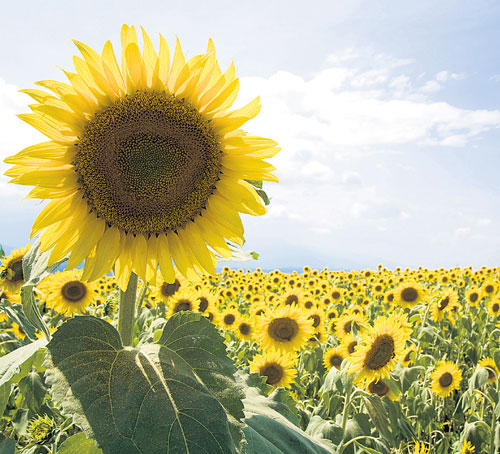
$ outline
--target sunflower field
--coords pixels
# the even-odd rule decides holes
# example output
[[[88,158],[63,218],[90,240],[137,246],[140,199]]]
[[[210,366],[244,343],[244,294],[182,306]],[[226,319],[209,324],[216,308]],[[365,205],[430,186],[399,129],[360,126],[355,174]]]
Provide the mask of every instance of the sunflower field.
[[[123,26],[118,60],[109,40],[100,53],[75,40],[82,57],[74,57],[74,71],[63,71],[69,82],[37,81],[40,88],[21,90],[35,101],[21,118],[48,138],[6,159],[10,183],[32,186],[27,197],[46,201],[31,229],[31,243],[0,255],[0,454],[211,454],[500,453],[499,346],[500,268],[413,269],[338,271],[310,269],[291,272],[216,268],[218,261],[240,261],[258,256],[241,250],[245,240],[241,214],[261,216],[270,202],[262,182],[278,182],[273,165],[266,161],[281,151],[275,140],[249,134],[241,128],[261,110],[259,98],[231,111],[240,86],[233,63],[222,72],[211,39],[205,52],[186,60],[178,40],[170,58],[170,47],[161,35],[157,49],[143,29],[141,51],[136,27]]]

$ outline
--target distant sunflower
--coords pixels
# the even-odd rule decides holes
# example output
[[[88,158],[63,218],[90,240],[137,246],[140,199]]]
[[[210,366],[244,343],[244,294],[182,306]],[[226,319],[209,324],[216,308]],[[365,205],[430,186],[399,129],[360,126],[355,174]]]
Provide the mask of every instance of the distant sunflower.
[[[259,97],[237,110],[229,111],[238,93],[239,83],[232,64],[223,74],[217,62],[213,42],[209,41],[207,51],[186,61],[178,41],[171,61],[167,41],[161,35],[158,53],[143,29],[143,50],[141,54],[135,28],[124,25],[121,32],[121,58],[117,61],[110,41],[106,42],[101,55],[85,44],[74,41],[84,58],[74,57],[75,72],[65,72],[70,82],[41,81],[37,83],[54,94],[36,90],[23,90],[36,101],[30,107],[34,113],[19,115],[22,119],[48,137],[49,141],[29,147],[5,161],[13,165],[6,173],[13,183],[35,186],[28,197],[51,200],[34,222],[31,235],[40,234],[41,251],[52,250],[49,265],[69,254],[68,269],[85,260],[83,279],[92,281],[114,269],[120,288],[125,289],[132,271],[150,283],[158,266],[167,282],[175,282],[174,264],[182,275],[192,278],[203,272],[215,274],[216,252],[225,257],[233,255],[226,241],[242,245],[243,228],[239,214],[263,215],[267,209],[249,180],[278,181],[272,173],[275,168],[263,160],[275,155],[279,150],[275,141],[246,134],[241,127],[260,112]]]
[[[483,367],[484,369],[485,367],[488,372],[488,379],[487,383],[489,384],[493,384],[497,380],[499,373],[499,371],[494,360],[490,357],[488,357],[479,361],[479,366]]]
[[[218,318],[220,326],[225,329],[234,329],[237,325],[239,317],[239,311],[235,308],[228,307],[223,311],[219,314],[219,318]]]
[[[241,316],[236,323],[236,326],[234,330],[239,338],[247,341],[252,340],[254,334],[254,330],[253,323],[246,317]]]
[[[25,331],[23,329],[20,325],[13,321],[10,329],[6,329],[6,331],[10,331],[19,339],[25,339],[26,335]]]
[[[326,369],[329,370],[334,367],[340,371],[342,363],[345,358],[344,350],[340,347],[336,347],[328,349],[324,352],[323,359],[323,363]]]
[[[257,321],[256,338],[262,345],[262,349],[273,348],[280,351],[289,352],[300,350],[307,342],[314,332],[312,322],[303,311],[294,306],[281,306],[268,314],[261,316]]]
[[[289,353],[284,353],[273,349],[269,349],[262,354],[255,357],[250,363],[250,372],[258,373],[261,377],[266,377],[266,383],[274,387],[280,387],[289,388],[297,374],[297,370],[294,368],[295,364],[295,360],[293,355]]]
[[[500,296],[494,296],[488,303],[488,311],[491,315],[495,317],[499,316],[500,312]]]
[[[282,293],[281,297],[280,302],[285,305],[293,305],[298,306],[302,304],[305,297],[305,295],[303,291],[299,289],[295,288],[290,288]]]
[[[434,321],[438,322],[442,320],[447,312],[452,312],[455,307],[459,305],[458,299],[458,295],[455,290],[447,289],[435,299],[432,305],[432,316]]]
[[[353,325],[357,331],[360,332],[369,324],[366,319],[363,315],[354,313],[350,311],[346,311],[335,321],[335,333],[338,339],[341,340],[347,335],[351,333]]]
[[[477,306],[481,298],[480,291],[476,288],[470,288],[466,293],[466,299],[469,304],[473,306]]]
[[[404,367],[406,367],[413,363],[415,358],[417,354],[417,348],[418,347],[413,344],[406,348],[405,348],[402,354],[401,358],[401,362]]]
[[[438,396],[443,398],[449,396],[454,390],[458,390],[460,387],[460,383],[462,379],[462,374],[457,365],[451,362],[440,362],[431,375],[431,390]]]
[[[156,283],[157,284],[154,288],[154,292],[156,297],[162,300],[164,303],[168,303],[169,299],[172,297],[185,285],[183,277],[176,275],[174,280],[171,284],[165,280],[161,274],[160,274]]]
[[[411,308],[420,303],[424,301],[425,295],[425,290],[423,286],[415,282],[403,282],[394,290],[395,298],[395,304],[396,304],[404,308]]]
[[[95,295],[94,288],[94,284],[83,282],[81,278],[82,274],[82,270],[72,270],[74,271],[57,272],[53,274],[47,284],[48,290],[46,297],[46,303],[47,307],[67,316],[70,316],[77,313],[83,313],[86,309],[93,301]]]
[[[375,321],[373,328],[364,334],[362,343],[357,346],[355,352],[350,356],[349,360],[352,365],[349,371],[351,373],[357,373],[356,382],[379,380],[389,376],[390,371],[394,369],[396,363],[401,357],[407,338],[390,316],[387,318],[380,318]]]
[[[381,397],[388,396],[391,400],[396,401],[397,397],[387,384],[386,384],[384,380],[373,380],[367,384],[366,388],[371,394],[375,394]]]
[[[30,245],[28,243],[25,247],[13,250],[9,256],[4,257],[1,259],[0,274],[0,288],[2,288],[8,292],[13,293],[19,292],[20,288],[24,283],[24,278],[22,264],[23,258],[30,249]]]
[[[358,344],[357,340],[352,333],[350,333],[344,337],[341,342],[340,347],[343,350],[345,357],[349,357],[354,354],[355,351]]]

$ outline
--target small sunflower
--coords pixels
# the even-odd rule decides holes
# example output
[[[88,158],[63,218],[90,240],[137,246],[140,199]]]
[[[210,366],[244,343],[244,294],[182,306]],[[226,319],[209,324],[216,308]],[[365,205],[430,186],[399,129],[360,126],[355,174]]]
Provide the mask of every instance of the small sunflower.
[[[404,308],[411,308],[420,303],[424,301],[425,297],[425,291],[424,287],[420,284],[415,282],[403,282],[394,290],[395,296],[395,304],[396,304]]]
[[[297,306],[302,305],[306,296],[302,290],[295,288],[290,288],[281,294],[281,298],[280,300],[281,304],[286,305],[293,305]]]
[[[466,293],[466,299],[469,304],[476,307],[481,299],[481,296],[480,291],[476,288],[470,288]]]
[[[500,314],[500,296],[494,296],[488,303],[488,313],[494,317],[498,317]]]
[[[82,270],[72,270],[74,271],[55,272],[50,278],[46,284],[47,287],[46,302],[47,307],[67,316],[85,312],[87,306],[93,302],[95,294],[94,289],[94,284],[83,282],[81,278],[82,274]]]
[[[314,330],[312,323],[302,311],[294,306],[281,306],[268,314],[260,317],[256,331],[256,338],[262,345],[263,349],[274,348],[280,351],[291,352],[299,350],[306,344],[308,339],[312,336]]]
[[[26,338],[26,334],[22,327],[18,324],[16,322],[12,322],[11,328],[10,329],[6,329],[6,331],[11,331],[17,338],[22,340]]]
[[[374,324],[373,328],[368,332],[363,334],[362,343],[356,347],[356,349],[349,359],[352,364],[349,372],[358,374],[355,380],[357,382],[379,380],[389,376],[390,372],[395,366],[395,362],[399,360],[402,355],[407,338],[391,317],[386,318],[379,318]]]
[[[458,390],[460,387],[460,383],[462,379],[462,374],[457,365],[451,362],[440,362],[431,375],[431,390],[438,396],[443,398],[449,396],[454,390]]]
[[[417,346],[413,344],[406,348],[405,348],[402,354],[401,358],[401,362],[404,367],[408,367],[411,363],[413,363],[415,358],[417,355]]]
[[[293,355],[289,353],[285,353],[273,349],[269,349],[262,354],[255,357],[250,363],[250,372],[258,373],[261,377],[266,377],[266,383],[274,387],[280,387],[289,388],[291,384],[297,375],[297,371],[294,367],[296,361]]]
[[[32,441],[39,444],[49,440],[54,432],[55,428],[55,422],[51,418],[46,415],[42,416],[40,415],[31,420],[28,425],[27,432]]]
[[[324,352],[323,359],[323,363],[326,369],[329,370],[334,367],[340,371],[342,363],[345,358],[344,349],[341,347],[336,347],[328,349]]]
[[[181,291],[172,296],[169,301],[170,315],[171,316],[179,312],[186,311],[197,312],[199,308],[199,302],[196,296],[193,292],[187,291]]]
[[[360,332],[368,325],[366,318],[361,314],[350,311],[346,311],[336,320],[335,325],[335,333],[338,339],[341,340],[347,335],[351,333],[353,325],[357,331]]]
[[[173,297],[181,288],[185,286],[185,279],[179,275],[176,275],[174,281],[171,283],[165,281],[165,280],[160,273],[157,280],[157,284],[154,289],[154,295],[161,300],[166,304],[170,301],[168,300]]]
[[[234,329],[237,325],[238,320],[240,316],[238,310],[235,308],[229,307],[220,313],[218,318],[220,326],[225,329]]]
[[[352,333],[350,333],[344,337],[341,342],[340,347],[343,350],[345,357],[350,357],[355,351],[358,344],[357,340]]]
[[[0,287],[11,293],[15,293],[19,292],[20,288],[24,283],[24,278],[22,264],[23,258],[30,249],[30,245],[28,243],[25,247],[13,250],[9,256],[4,257],[1,259],[0,274]]]
[[[480,366],[487,369],[488,373],[488,379],[487,383],[489,384],[493,384],[497,380],[499,373],[499,371],[494,360],[490,357],[487,357],[479,361],[479,366]]]
[[[448,289],[441,294],[433,300],[432,309],[432,316],[434,321],[437,322],[442,321],[446,313],[451,312],[459,305],[458,299],[458,295],[455,290]]]
[[[241,316],[235,324],[236,325],[234,329],[237,335],[240,339],[248,341],[252,340],[254,334],[254,330],[253,323],[246,317]]]

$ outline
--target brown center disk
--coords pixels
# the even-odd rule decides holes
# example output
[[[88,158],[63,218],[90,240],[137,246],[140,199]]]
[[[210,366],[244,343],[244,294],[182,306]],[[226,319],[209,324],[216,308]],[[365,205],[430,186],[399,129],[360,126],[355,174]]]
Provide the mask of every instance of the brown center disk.
[[[369,384],[368,389],[371,393],[376,394],[381,397],[387,395],[390,390],[388,386],[382,381],[373,381]]]
[[[445,297],[439,302],[438,307],[441,312],[443,310],[448,306],[449,302],[449,297]]]
[[[330,365],[338,369],[340,366],[343,360],[343,359],[340,355],[336,354],[333,354],[329,359]]]
[[[451,373],[447,372],[445,372],[439,379],[439,383],[442,388],[446,388],[450,386],[451,385],[453,381],[453,377]]]
[[[7,266],[8,269],[11,270],[12,274],[12,278],[9,279],[10,281],[15,282],[22,281],[24,278],[22,264],[22,256],[11,261]]]
[[[165,297],[169,297],[173,296],[179,289],[180,287],[180,283],[176,278],[175,282],[170,284],[165,282],[162,285],[160,290],[162,295]]]
[[[187,300],[179,300],[176,304],[174,310],[175,313],[183,311],[192,311],[192,305],[191,301]]]
[[[93,210],[109,224],[126,232],[150,234],[176,230],[201,213],[213,191],[220,175],[222,154],[218,138],[208,120],[188,103],[167,93],[141,90],[117,100],[111,105],[94,115],[88,123],[76,146],[75,168],[79,176],[78,181],[86,199]]]
[[[232,314],[228,314],[224,316],[224,323],[227,325],[232,325],[235,321],[235,316]]]
[[[82,282],[78,281],[72,281],[65,283],[61,290],[62,295],[64,299],[70,302],[78,302],[82,300],[86,296],[87,290],[86,286]]]
[[[365,367],[371,370],[378,370],[385,366],[393,357],[395,352],[394,351],[395,346],[394,343],[394,339],[388,333],[383,335],[379,336],[374,340],[372,345],[366,354],[364,362]]]
[[[298,324],[295,320],[288,318],[285,317],[272,320],[268,328],[268,334],[275,340],[281,342],[287,342],[292,340],[297,335],[299,328]]]
[[[415,289],[411,287],[407,288],[405,288],[401,293],[401,298],[406,302],[412,303],[413,302],[417,300],[418,296],[418,291]]]
[[[251,329],[250,325],[249,325],[246,323],[242,323],[239,325],[239,329],[242,335],[247,335],[250,333]]]
[[[267,376],[266,383],[270,385],[274,385],[278,383],[282,378],[284,373],[283,368],[279,365],[275,363],[271,363],[264,366],[260,371],[260,376]]]

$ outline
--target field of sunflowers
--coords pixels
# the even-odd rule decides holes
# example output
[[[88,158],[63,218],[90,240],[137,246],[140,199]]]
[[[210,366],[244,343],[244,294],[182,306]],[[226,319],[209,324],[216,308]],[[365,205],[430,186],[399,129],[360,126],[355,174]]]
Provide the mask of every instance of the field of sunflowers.
[[[500,360],[498,317],[500,310],[499,269],[386,269],[380,264],[377,269],[357,271],[316,270],[305,267],[299,272],[265,271],[223,268],[221,272],[192,282],[178,274],[174,283],[167,283],[159,273],[154,284],[139,281],[135,294],[136,316],[131,347],[164,343],[175,334],[186,317],[198,326],[196,333],[209,332],[212,339],[200,339],[205,356],[217,354],[224,369],[236,378],[225,385],[244,393],[246,452],[291,453],[497,453],[500,447],[498,380]],[[70,344],[78,343],[79,321],[99,320],[99,329],[114,329],[118,322],[119,287],[111,274],[91,283],[81,281],[82,270],[65,271],[45,270],[33,287],[34,305],[49,336],[58,328],[47,349],[46,333],[33,327],[23,310],[21,286],[33,278],[37,264],[35,247],[27,247],[3,257],[1,271],[0,402],[1,453],[97,453],[102,451],[85,434],[93,433],[100,446],[106,446],[105,434],[99,431],[100,415],[93,415],[85,400],[93,397],[78,388],[80,382],[101,380],[84,364],[73,379],[70,359],[95,347],[96,340],[82,344],[83,351],[68,359],[63,334],[70,330]],[[62,372],[70,387],[62,385],[56,368]],[[79,405],[68,399],[68,393],[81,400]],[[146,405],[144,400],[129,405]],[[128,386],[141,386],[133,380]]]

